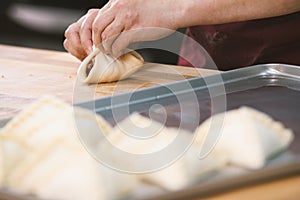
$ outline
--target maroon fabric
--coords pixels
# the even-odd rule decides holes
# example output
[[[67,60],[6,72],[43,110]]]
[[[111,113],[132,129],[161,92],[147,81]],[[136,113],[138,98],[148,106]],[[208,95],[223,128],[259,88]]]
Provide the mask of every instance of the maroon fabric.
[[[224,24],[220,25],[200,26],[191,27],[186,30],[186,35],[194,39],[205,48],[220,70],[226,70],[248,66],[256,64],[269,63],[282,63],[300,65],[300,56],[299,52],[300,48],[300,11],[289,15],[270,18],[234,23]],[[182,56],[193,63],[201,63],[202,67],[210,68],[210,66],[206,65],[201,52],[195,48],[195,45],[190,42],[187,38],[184,38],[180,54],[181,56],[178,62],[179,65],[191,66],[191,64],[182,58]]]

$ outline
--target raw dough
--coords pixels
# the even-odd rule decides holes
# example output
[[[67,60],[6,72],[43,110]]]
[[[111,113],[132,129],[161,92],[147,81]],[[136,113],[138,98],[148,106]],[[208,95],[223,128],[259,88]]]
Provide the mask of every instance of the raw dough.
[[[103,54],[98,48],[94,48],[94,51],[88,56],[84,60],[81,64],[78,70],[78,77],[79,81],[86,83],[96,83],[111,82],[120,80],[128,77],[142,67],[144,63],[144,61],[140,54],[135,51],[130,51],[117,59],[116,59],[108,55]]]
[[[184,154],[183,156],[169,166],[156,172],[139,175],[139,178],[144,181],[161,187],[167,190],[177,190],[186,186],[201,176],[209,174],[225,166],[228,160],[223,155],[216,152],[213,153],[203,160],[198,159],[198,154],[200,150],[199,146],[195,145],[191,145],[193,141],[193,136],[191,132],[171,127],[167,127],[160,123],[147,117],[145,117],[137,113],[133,113],[115,126],[107,137],[107,141],[103,140],[100,146],[100,151],[105,151],[110,159],[114,159],[117,162],[122,162],[125,164],[135,166],[126,159],[117,155],[110,154],[107,144],[108,141],[119,149],[132,154],[142,154],[145,156],[152,153],[157,152],[167,147],[175,138],[184,145],[189,144],[192,146],[186,146],[187,150],[186,152],[179,152]],[[148,165],[144,163],[136,163],[136,164]],[[130,134],[134,134],[134,136],[129,136]],[[137,137],[141,137],[138,140]]]
[[[103,166],[96,162],[83,146],[78,137],[76,123],[81,120],[80,126],[85,126],[86,134],[93,129],[100,129],[104,132],[108,132],[111,128],[109,124],[100,116],[96,115],[92,112],[78,108],[74,108],[50,96],[46,96],[37,101],[25,109],[16,117],[9,122],[0,132],[0,145],[4,158],[4,170],[2,186],[8,187],[21,193],[34,194],[43,199],[78,200],[87,199],[93,200],[106,199],[112,199],[121,196],[135,188],[137,182],[136,178],[129,175],[116,172]],[[74,112],[77,119],[74,121]]]
[[[241,107],[241,108],[216,115],[202,123],[196,131],[197,137],[197,143],[205,144],[205,139],[208,134],[219,134],[219,140],[217,141],[213,151],[217,150],[217,151],[222,152],[227,155],[230,163],[236,165],[242,166],[251,169],[257,169],[263,167],[266,163],[267,160],[275,154],[287,148],[292,141],[294,136],[291,130],[285,128],[282,123],[274,121],[271,117],[261,112],[249,107]],[[222,127],[220,133],[213,132],[215,127],[211,127],[212,119],[214,120],[215,126]]]

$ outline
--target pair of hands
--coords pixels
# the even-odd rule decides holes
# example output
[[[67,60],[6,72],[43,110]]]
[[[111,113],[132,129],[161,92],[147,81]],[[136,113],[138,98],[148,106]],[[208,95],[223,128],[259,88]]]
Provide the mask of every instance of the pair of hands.
[[[178,5],[174,4],[175,0],[154,0],[150,1],[136,0],[132,0],[128,1],[124,0],[110,0],[105,6],[100,9],[91,9],[76,22],[69,26],[65,33],[65,37],[64,46],[69,53],[82,60],[89,54],[91,53],[93,45],[99,48],[103,52],[117,57],[121,55],[123,50],[131,43],[142,41],[147,41],[159,39],[165,37],[178,28],[177,24],[176,24],[178,16],[175,9]],[[159,29],[160,26],[163,29]]]

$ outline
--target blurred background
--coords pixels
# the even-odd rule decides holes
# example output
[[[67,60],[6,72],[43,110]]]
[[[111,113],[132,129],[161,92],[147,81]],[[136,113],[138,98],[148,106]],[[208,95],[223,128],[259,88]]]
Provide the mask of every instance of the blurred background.
[[[1,28],[0,37],[0,44],[3,44],[53,50],[65,51],[63,47],[64,33],[65,29],[72,23],[76,21],[91,8],[100,8],[108,1],[104,0],[1,0],[0,7],[0,24]],[[177,64],[177,55],[157,49],[145,49],[140,51],[142,55],[147,62],[156,62],[170,64]],[[176,49],[180,48],[181,41],[173,41],[172,36],[171,36],[158,42],[167,42],[172,44],[172,48]],[[179,30],[182,32],[185,30]]]

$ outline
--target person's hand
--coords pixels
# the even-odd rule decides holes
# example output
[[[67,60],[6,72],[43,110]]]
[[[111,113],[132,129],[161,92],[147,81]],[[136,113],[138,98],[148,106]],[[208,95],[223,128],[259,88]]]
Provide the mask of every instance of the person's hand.
[[[141,41],[156,40],[168,35],[178,28],[176,24],[178,15],[177,8],[180,5],[176,5],[174,0],[133,0],[128,1],[124,0],[110,0],[104,12],[99,12],[92,25],[92,39],[95,46],[99,47],[106,52],[117,56],[121,54],[121,51],[131,43]],[[164,28],[159,30],[158,27]],[[151,27],[157,27],[154,29]]]
[[[66,39],[64,43],[65,48],[73,55],[82,60],[86,55],[90,53],[93,45],[99,48],[104,52],[118,57],[126,47],[131,43],[141,41],[146,41],[159,39],[168,35],[178,28],[177,22],[180,17],[180,4],[173,0],[154,0],[150,1],[138,0],[132,0],[128,1],[124,0],[111,0],[101,9],[91,9],[88,13],[67,29],[65,33]],[[159,29],[160,26],[163,29]]]
[[[92,50],[92,44],[93,46],[91,33],[92,29],[92,24],[94,20],[98,13],[99,9],[90,9],[87,14],[82,17],[76,22],[70,25],[65,32],[65,37],[64,46],[65,48],[68,52],[82,61]]]

